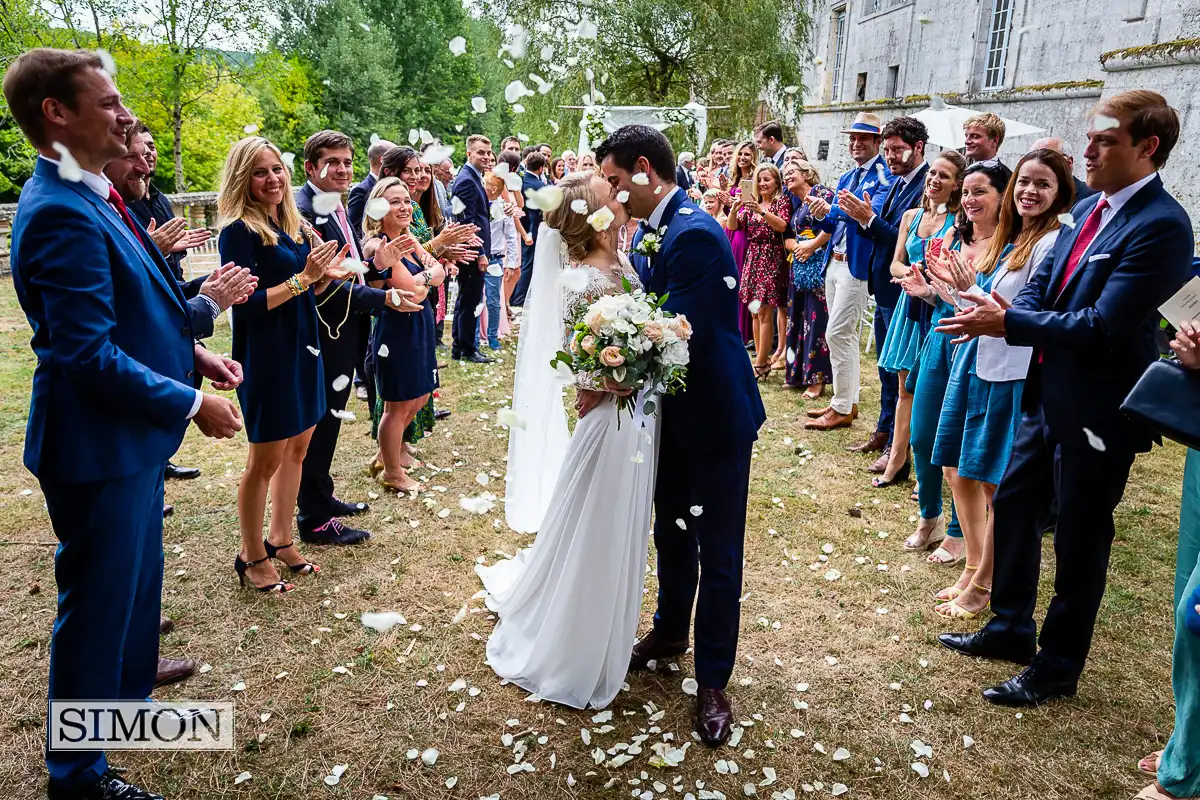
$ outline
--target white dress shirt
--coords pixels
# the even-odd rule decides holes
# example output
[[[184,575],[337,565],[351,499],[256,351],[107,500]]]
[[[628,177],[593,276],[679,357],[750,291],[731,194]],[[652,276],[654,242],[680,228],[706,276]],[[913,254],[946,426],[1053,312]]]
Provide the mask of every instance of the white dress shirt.
[[[647,224],[657,231],[661,224],[662,217],[665,213],[666,208],[675,193],[681,191],[677,185],[662,197],[655,209],[647,220]]]
[[[1105,227],[1134,195],[1157,177],[1159,173],[1155,172],[1109,196],[1105,193],[1101,193],[1100,198],[1108,202],[1108,208],[1102,211],[1099,226],[1094,236],[1098,237]],[[1082,220],[1078,224],[1082,225]]]
[[[82,174],[81,182],[88,188],[108,203],[111,189],[113,185],[109,179],[102,173],[98,175],[84,170]],[[195,416],[199,409],[203,399],[203,393],[199,390],[194,390],[196,394],[192,405],[185,418],[189,420]],[[59,161],[40,155],[37,157],[53,165],[57,169],[60,165]],[[214,305],[211,300],[205,298],[210,305]]]

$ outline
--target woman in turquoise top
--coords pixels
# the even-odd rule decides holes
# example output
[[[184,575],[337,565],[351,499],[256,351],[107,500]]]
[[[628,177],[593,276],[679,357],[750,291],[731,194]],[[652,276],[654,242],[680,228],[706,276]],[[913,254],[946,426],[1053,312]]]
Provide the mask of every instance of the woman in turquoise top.
[[[930,461],[955,347],[949,336],[931,330],[907,381],[906,389],[913,394],[911,433],[914,466],[917,474],[920,515],[916,531],[903,543],[906,550],[922,550],[938,546],[927,558],[928,563],[952,565],[964,560],[965,546],[953,504],[949,526],[944,522],[943,511],[942,470]],[[943,252],[926,262],[926,273],[951,280],[951,274],[942,267],[947,250],[957,250],[968,262],[986,253],[998,225],[1001,200],[1011,174],[1008,168],[996,161],[972,164],[964,173],[961,211]],[[914,269],[899,282],[907,295],[932,306],[935,320],[954,314],[953,306],[941,300],[920,269]],[[968,559],[960,581],[939,591],[935,598],[944,601],[951,599],[964,590],[979,564]]]
[[[965,535],[968,557],[977,556],[977,568],[961,595],[935,607],[937,614],[957,619],[974,619],[989,603],[993,564],[991,499],[1007,467],[1021,416],[1021,396],[1033,348],[1010,346],[1004,339],[988,337],[961,342],[954,358],[936,434],[931,461],[945,468]],[[1074,190],[1069,163],[1056,151],[1039,149],[1022,156],[1004,194],[997,231],[984,255],[970,268],[955,251],[949,254],[955,282],[953,287],[934,277],[934,288],[960,308],[975,301],[961,297],[966,291],[979,302],[990,302],[992,292],[1010,300],[1022,289],[1057,237],[1060,217],[1074,204]]]
[[[909,274],[913,266],[925,263],[928,256],[935,256],[940,250],[943,238],[952,227],[961,199],[965,161],[956,151],[949,151],[934,160],[929,169],[921,207],[905,212],[898,229],[907,233],[898,239],[891,268],[895,282]],[[879,358],[879,367],[899,375],[899,389],[891,449],[887,465],[882,475],[871,480],[874,487],[880,488],[908,479],[911,469],[909,457],[910,427],[913,396],[905,385],[909,374],[915,364],[928,328],[928,318],[921,302],[911,303],[908,294],[902,293],[894,310]]]
[[[1200,798],[1200,450],[1188,449],[1185,464],[1174,592],[1176,626],[1173,647],[1172,684],[1175,702],[1175,727],[1165,750],[1145,757],[1139,765],[1142,770],[1156,776],[1156,783],[1146,788],[1138,798]],[[1170,345],[1185,368],[1200,371],[1200,320],[1185,321]]]

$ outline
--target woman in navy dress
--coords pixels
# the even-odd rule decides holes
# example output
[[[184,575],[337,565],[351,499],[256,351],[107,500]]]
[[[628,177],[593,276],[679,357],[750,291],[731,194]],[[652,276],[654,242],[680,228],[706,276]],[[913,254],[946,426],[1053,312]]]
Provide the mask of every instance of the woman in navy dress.
[[[941,615],[957,619],[973,619],[988,606],[993,573],[992,498],[1011,457],[1013,441],[1021,419],[1021,396],[1033,348],[1011,346],[1001,338],[987,338],[963,342],[955,355],[937,429],[932,456],[933,463],[945,467],[966,538],[967,550],[978,555],[978,569],[963,593],[934,609]],[[993,292],[1010,301],[1022,289],[1057,237],[1060,217],[1074,205],[1074,188],[1069,164],[1061,154],[1040,148],[1022,156],[1004,194],[997,231],[986,253],[975,264],[974,273],[952,252],[956,281],[953,289],[987,295]],[[945,295],[951,288],[935,278],[935,283]]]
[[[789,313],[786,324],[786,359],[785,386],[807,389],[802,396],[806,399],[817,399],[824,394],[825,384],[832,380],[830,355],[825,336],[828,319],[823,277],[825,249],[830,237],[829,233],[814,234],[810,208],[802,199],[810,195],[819,197],[830,203],[834,202],[834,192],[819,183],[819,174],[811,164],[803,160],[785,164],[783,175],[786,186],[795,198],[788,230],[784,234],[784,246],[789,254],[791,276],[788,301]]]
[[[242,548],[234,563],[240,580],[265,593],[290,591],[269,559],[277,558],[296,574],[310,574],[320,569],[306,560],[294,546],[291,529],[305,453],[314,428],[325,410],[325,380],[319,355],[317,297],[329,283],[328,267],[346,257],[333,241],[311,248],[292,194],[290,176],[277,147],[261,137],[249,137],[234,144],[224,166],[217,202],[221,228],[219,247],[222,263],[233,262],[250,270],[258,279],[258,288],[245,303],[233,307],[233,355],[243,366],[245,377],[237,392],[250,444],[247,465],[238,485],[238,509]],[[273,501],[269,537],[261,538],[268,487]]]
[[[434,311],[429,292],[445,280],[445,268],[425,251],[409,232],[413,216],[411,197],[405,182],[390,176],[377,182],[367,202],[369,212],[374,204],[384,214],[377,219],[369,213],[364,221],[364,231],[370,239],[364,246],[364,254],[374,259],[374,266],[386,287],[412,293],[412,300],[423,304],[423,309],[417,313],[384,315],[376,326],[371,344],[375,358],[377,387],[384,404],[378,435],[379,448],[371,472],[381,471],[379,482],[386,487],[397,492],[418,491],[422,488],[405,470],[415,462],[404,450],[404,431],[424,406],[438,384]]]

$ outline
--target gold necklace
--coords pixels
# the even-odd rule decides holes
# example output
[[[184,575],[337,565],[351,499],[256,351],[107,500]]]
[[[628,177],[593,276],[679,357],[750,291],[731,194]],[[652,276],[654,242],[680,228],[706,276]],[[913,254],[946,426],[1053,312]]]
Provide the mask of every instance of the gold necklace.
[[[339,282],[332,292],[320,302],[316,304],[318,318],[327,331],[328,338],[332,340],[336,340],[340,338],[340,330],[348,319],[351,305],[351,299],[349,289],[346,294],[347,297],[346,310],[341,322],[337,324],[336,331],[331,329],[324,319],[319,309],[333,297],[341,288],[343,283]]]

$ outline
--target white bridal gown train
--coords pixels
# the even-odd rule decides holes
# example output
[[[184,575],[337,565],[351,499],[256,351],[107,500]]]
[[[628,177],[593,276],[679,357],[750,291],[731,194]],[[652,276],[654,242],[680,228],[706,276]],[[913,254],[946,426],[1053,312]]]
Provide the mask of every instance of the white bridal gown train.
[[[608,706],[623,685],[641,611],[657,456],[657,418],[623,411],[619,423],[616,403],[611,396],[577,423],[535,543],[508,560],[475,568],[488,593],[487,606],[499,615],[499,621],[487,644],[487,662],[498,675],[546,700],[577,708]],[[607,293],[622,291],[593,269],[585,292],[571,293],[566,298],[567,313]]]

